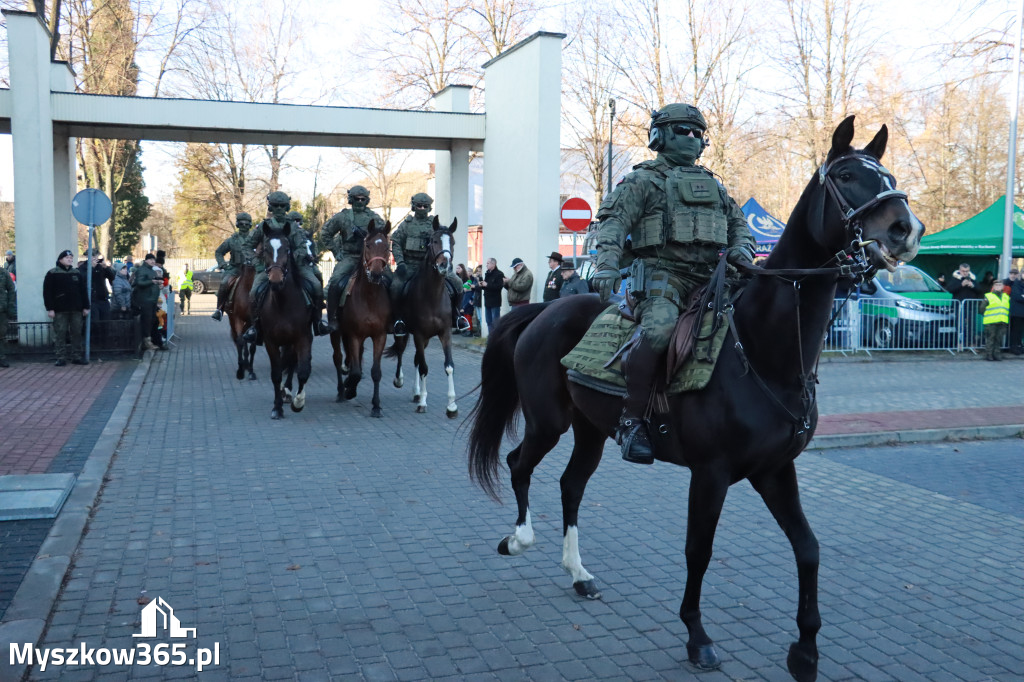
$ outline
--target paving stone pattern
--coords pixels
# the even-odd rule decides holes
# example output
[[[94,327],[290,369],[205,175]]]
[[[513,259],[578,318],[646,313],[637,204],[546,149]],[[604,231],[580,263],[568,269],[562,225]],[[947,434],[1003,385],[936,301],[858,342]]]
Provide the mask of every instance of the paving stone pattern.
[[[429,414],[414,414],[408,363],[404,390],[382,385],[384,419],[369,419],[368,377],[354,403],[337,404],[328,343],[318,338],[306,410],[273,423],[266,353],[260,349],[257,382],[236,381],[227,326],[196,316],[177,320],[182,341],[174,351],[157,355],[46,633],[42,646],[132,647],[140,627],[140,596],[165,598],[185,626],[198,628],[197,646],[221,645],[221,666],[202,672],[202,680],[690,680],[684,629],[677,616],[685,579],[684,546],[688,471],[666,465],[628,466],[610,447],[581,508],[581,552],[604,594],[601,601],[580,601],[560,567],[561,525],[558,480],[572,445],[567,436],[535,474],[530,500],[539,544],[522,558],[500,557],[494,547],[512,528],[516,512],[506,485],[504,506],[493,503],[468,482],[461,425],[443,415],[445,383],[437,341],[430,347]],[[809,453],[798,461],[805,509],[821,543],[821,680],[1017,680],[1022,669],[1024,573],[1020,559],[1022,518],[1014,512],[935,492],[932,487],[851,461]],[[796,573],[789,544],[748,484],[733,487],[722,517],[702,602],[706,624],[724,659],[721,671],[701,674],[699,680],[786,680],[785,651],[795,636]],[[823,409],[885,410],[886,367],[835,364],[823,370],[823,384],[846,382],[822,397]],[[33,670],[31,679],[187,678],[196,674],[184,668]],[[461,392],[476,384],[480,355],[459,349],[455,381]],[[1021,481],[1022,459],[1006,460],[1005,479]],[[944,475],[956,478],[963,461],[950,458]],[[462,398],[459,408],[467,414],[473,399]],[[395,364],[385,362],[386,382]]]

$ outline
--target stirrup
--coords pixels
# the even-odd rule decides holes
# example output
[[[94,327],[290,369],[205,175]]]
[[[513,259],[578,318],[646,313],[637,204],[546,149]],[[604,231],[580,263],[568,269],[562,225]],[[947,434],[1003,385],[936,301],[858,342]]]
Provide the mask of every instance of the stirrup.
[[[456,325],[456,329],[460,332],[462,332],[470,330],[471,326],[467,319],[463,315],[459,315],[457,321]]]
[[[401,337],[407,335],[407,329],[405,324],[403,320],[399,319],[395,321],[392,334],[396,337]]]
[[[617,442],[621,445],[622,458],[627,462],[650,465],[655,462],[646,420],[635,418],[624,418],[620,422],[616,437]]]
[[[322,319],[319,319],[314,322],[314,332],[316,336],[324,336],[330,334],[332,330],[330,326]]]
[[[243,333],[242,338],[246,343],[253,343],[257,345],[262,345],[262,338],[256,328],[255,324],[252,325]]]
[[[212,315],[211,314],[212,319],[216,320],[217,321],[221,321],[222,317],[222,312],[220,309],[216,309]]]

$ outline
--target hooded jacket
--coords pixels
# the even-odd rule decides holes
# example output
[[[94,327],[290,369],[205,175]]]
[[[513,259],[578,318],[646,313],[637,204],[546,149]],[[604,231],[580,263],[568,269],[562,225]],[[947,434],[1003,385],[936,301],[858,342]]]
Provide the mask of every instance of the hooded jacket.
[[[43,284],[44,305],[47,311],[62,312],[82,311],[90,308],[89,299],[87,294],[85,278],[75,266],[64,268],[58,260],[55,267],[46,273]]]

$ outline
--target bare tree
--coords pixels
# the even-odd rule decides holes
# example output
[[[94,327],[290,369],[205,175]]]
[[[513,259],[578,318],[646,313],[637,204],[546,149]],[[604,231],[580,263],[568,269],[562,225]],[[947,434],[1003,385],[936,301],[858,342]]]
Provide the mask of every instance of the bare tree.
[[[393,206],[406,206],[406,198],[399,193],[403,168],[411,156],[409,152],[390,149],[373,148],[349,150],[344,151],[345,158],[358,170],[371,193],[372,205],[379,206],[381,214],[386,220],[390,220]]]

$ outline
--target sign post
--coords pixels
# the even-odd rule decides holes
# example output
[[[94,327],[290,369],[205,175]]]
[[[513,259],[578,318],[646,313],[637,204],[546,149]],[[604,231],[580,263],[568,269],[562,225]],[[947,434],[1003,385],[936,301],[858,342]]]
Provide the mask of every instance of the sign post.
[[[88,241],[86,265],[87,292],[90,313],[86,320],[84,355],[86,361],[90,360],[92,305],[93,243],[95,227],[106,223],[112,215],[112,203],[105,193],[94,188],[87,188],[77,193],[73,199],[71,208],[73,215],[79,222],[88,227]]]
[[[562,205],[560,214],[563,225],[573,233],[573,265],[576,266],[577,250],[577,234],[588,229],[593,215],[590,205],[582,198],[575,197],[569,199]]]

